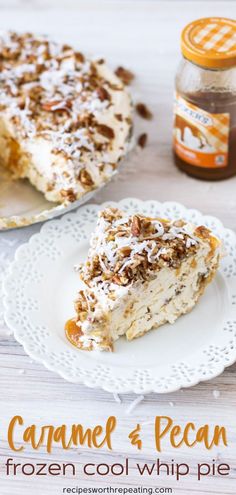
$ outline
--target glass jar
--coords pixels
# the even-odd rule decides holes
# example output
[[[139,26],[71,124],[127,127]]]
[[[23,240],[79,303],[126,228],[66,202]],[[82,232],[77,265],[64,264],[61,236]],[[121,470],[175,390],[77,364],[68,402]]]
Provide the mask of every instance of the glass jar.
[[[181,39],[181,45],[183,56],[176,75],[176,90],[174,112],[174,136],[173,145],[175,162],[178,168],[190,175],[200,179],[213,180],[225,179],[236,174],[236,21],[220,18],[209,18],[198,20],[188,25],[183,31]]]

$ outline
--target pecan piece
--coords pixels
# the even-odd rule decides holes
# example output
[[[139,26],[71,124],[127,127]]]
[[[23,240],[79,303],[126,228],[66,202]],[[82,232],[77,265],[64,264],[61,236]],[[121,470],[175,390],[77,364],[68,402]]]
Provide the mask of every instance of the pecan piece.
[[[61,196],[66,199],[70,202],[74,202],[76,199],[76,195],[72,188],[68,188],[70,189],[62,189],[60,192]]]
[[[135,76],[134,75],[131,71],[128,70],[121,66],[120,66],[116,69],[115,73],[121,80],[125,85],[129,85],[133,80]]]
[[[43,103],[42,105],[42,109],[46,111],[53,111],[51,112],[65,110],[67,111],[70,110],[72,106],[72,102],[69,100],[55,100],[53,101],[48,101]]]
[[[119,253],[123,256],[121,257],[126,257],[130,255],[131,251],[131,248],[129,246],[126,246],[122,247],[119,251]]]
[[[82,53],[77,51],[76,53],[75,51],[75,57],[76,61],[82,64],[85,62],[85,58],[83,54]]]
[[[122,284],[121,279],[118,275],[114,275],[112,278],[112,280],[115,284],[120,285]]]
[[[115,114],[115,118],[119,121],[122,122],[123,121],[123,117],[122,114],[118,113],[120,114]]]
[[[96,90],[98,97],[101,101],[105,101],[106,100],[110,101],[111,98],[109,93],[105,88],[101,86],[102,87],[100,87]]]
[[[135,215],[134,214],[132,221],[131,228],[131,232],[132,236],[138,237],[140,235],[141,231],[141,222],[139,217]]]
[[[210,237],[210,230],[208,229],[204,226],[200,226],[195,229],[195,234],[198,235],[198,236],[206,239]]]
[[[36,101],[36,102],[39,101],[41,96],[43,92],[43,88],[39,85],[36,85],[29,89],[28,94],[31,100]]]
[[[146,146],[147,142],[147,137],[148,137],[146,133],[141,134],[138,138],[138,142],[137,140],[139,146],[142,148],[144,148]]]
[[[112,278],[113,283],[114,283],[118,285],[128,285],[126,284],[130,281],[129,280],[126,276],[122,275],[115,274]]]
[[[97,132],[103,136],[111,140],[112,139],[116,136],[115,135],[114,130],[110,127],[104,124],[98,124],[97,127]]]
[[[71,46],[67,44],[63,44],[62,49],[63,52],[71,51],[72,49],[72,47]]]
[[[137,103],[135,108],[139,116],[147,120],[151,120],[153,118],[153,114],[152,113],[145,104],[141,103]]]
[[[86,186],[92,186],[94,183],[92,179],[90,174],[89,173],[86,169],[82,169],[79,174],[79,179],[82,184]]]

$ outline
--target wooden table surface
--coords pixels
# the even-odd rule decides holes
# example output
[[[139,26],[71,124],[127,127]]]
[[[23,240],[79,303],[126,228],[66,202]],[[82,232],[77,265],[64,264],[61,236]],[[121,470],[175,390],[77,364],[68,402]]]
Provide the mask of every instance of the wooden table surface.
[[[172,487],[174,494],[236,494],[236,365],[229,368],[216,379],[173,394],[163,395],[148,394],[130,415],[127,410],[135,397],[131,394],[121,398],[121,403],[117,403],[111,394],[68,383],[58,376],[48,371],[41,365],[31,361],[20,346],[8,332],[1,317],[0,328],[0,495],[61,494],[63,487],[81,486],[86,487],[137,487],[141,485],[148,487]],[[38,31],[51,34],[54,38],[77,44],[81,51],[104,55],[113,67],[121,64],[135,72],[136,78],[132,91],[134,99],[147,102],[156,116],[151,123],[136,119],[136,132],[148,132],[149,144],[143,152],[135,152],[119,176],[95,200],[99,202],[131,196],[147,199],[180,201],[187,206],[200,209],[205,213],[217,216],[230,228],[236,229],[236,177],[220,183],[203,182],[192,179],[177,171],[172,161],[171,150],[172,105],[174,76],[180,55],[179,42],[181,28],[189,21],[197,17],[215,15],[236,18],[236,3],[232,1],[168,1],[142,0],[78,1],[74,0],[38,1],[0,0],[0,22],[2,28]],[[10,452],[6,439],[6,432],[9,419],[16,414],[23,415],[27,424],[61,424],[84,423],[90,425],[104,422],[109,415],[116,415],[118,422],[118,433],[115,439],[115,450],[109,455],[106,450],[92,451],[85,448],[64,452],[58,447],[50,454],[46,454],[44,449],[39,452],[34,452],[28,448],[14,455]],[[161,456],[162,461],[188,462],[191,466],[191,474],[178,482],[172,477],[138,477],[133,465],[138,460],[154,460],[158,457],[153,445],[153,421],[156,415],[170,415],[179,425],[194,420],[198,426],[206,423],[227,425],[229,444],[228,448],[216,448],[208,452],[202,447],[190,449],[182,448],[175,451],[167,446]],[[79,474],[77,478],[67,477],[5,477],[3,465],[6,457],[12,457],[18,462],[74,462],[80,471],[85,462],[120,462],[129,455],[131,466],[130,477],[93,477],[92,481]],[[26,229],[0,234],[0,272],[4,270],[18,245],[40,229],[38,225]],[[231,464],[231,476],[222,478],[207,477],[199,483],[196,477],[196,463],[214,459],[221,459]],[[146,437],[144,449],[140,453],[128,444],[127,434],[137,422],[142,422]]]

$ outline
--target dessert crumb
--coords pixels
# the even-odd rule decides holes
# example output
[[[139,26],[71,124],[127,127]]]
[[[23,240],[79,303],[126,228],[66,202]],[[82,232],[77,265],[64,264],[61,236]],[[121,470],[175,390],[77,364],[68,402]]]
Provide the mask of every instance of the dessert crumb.
[[[146,133],[142,133],[138,138],[137,142],[138,144],[141,148],[145,148],[145,145],[146,147],[148,137]]]
[[[113,395],[114,399],[116,402],[121,404],[122,402],[120,396],[118,394],[114,393]]]
[[[133,400],[126,410],[126,414],[128,415],[132,412],[134,411],[134,410],[137,406],[139,404],[144,400],[144,395],[142,395],[138,396],[134,401]]]
[[[134,75],[131,71],[128,70],[121,66],[119,66],[115,71],[115,73],[121,80],[125,85],[129,85],[133,80],[135,76]]]
[[[152,113],[147,106],[143,103],[137,103],[135,107],[136,111],[140,117],[141,117],[147,120],[151,120],[153,118],[153,114]]]
[[[213,390],[213,396],[216,400],[217,399],[220,397],[220,391],[218,390]]]

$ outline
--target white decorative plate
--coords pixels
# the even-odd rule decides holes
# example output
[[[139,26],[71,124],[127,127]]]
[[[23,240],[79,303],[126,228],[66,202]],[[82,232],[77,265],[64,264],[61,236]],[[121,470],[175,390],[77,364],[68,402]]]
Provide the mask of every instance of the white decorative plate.
[[[41,232],[33,236],[28,243],[19,247],[14,261],[4,282],[5,302],[5,318],[8,325],[14,332],[16,338],[23,346],[30,356],[70,381],[83,383],[90,387],[101,387],[109,392],[118,393],[132,392],[139,393],[147,393],[153,391],[160,393],[171,392],[183,387],[189,387],[203,380],[207,380],[218,375],[236,360],[236,233],[223,227],[220,221],[213,217],[205,216],[195,210],[190,210],[177,203],[167,202],[162,204],[155,201],[143,202],[137,199],[125,199],[118,203],[109,202],[100,206],[92,205],[83,206],[75,213],[71,213],[58,220],[51,221],[43,225]],[[87,253],[90,234],[95,226],[97,211],[108,204],[122,208],[129,213],[140,212],[148,215],[176,218],[182,217],[195,223],[208,225],[224,242],[226,255],[222,260],[220,269],[215,279],[192,312],[179,318],[175,324],[163,326],[138,339],[128,343],[123,337],[115,344],[115,353],[79,351],[66,340],[64,333],[64,322],[74,314],[73,301],[80,284],[78,274],[73,271],[74,264],[83,260]]]

